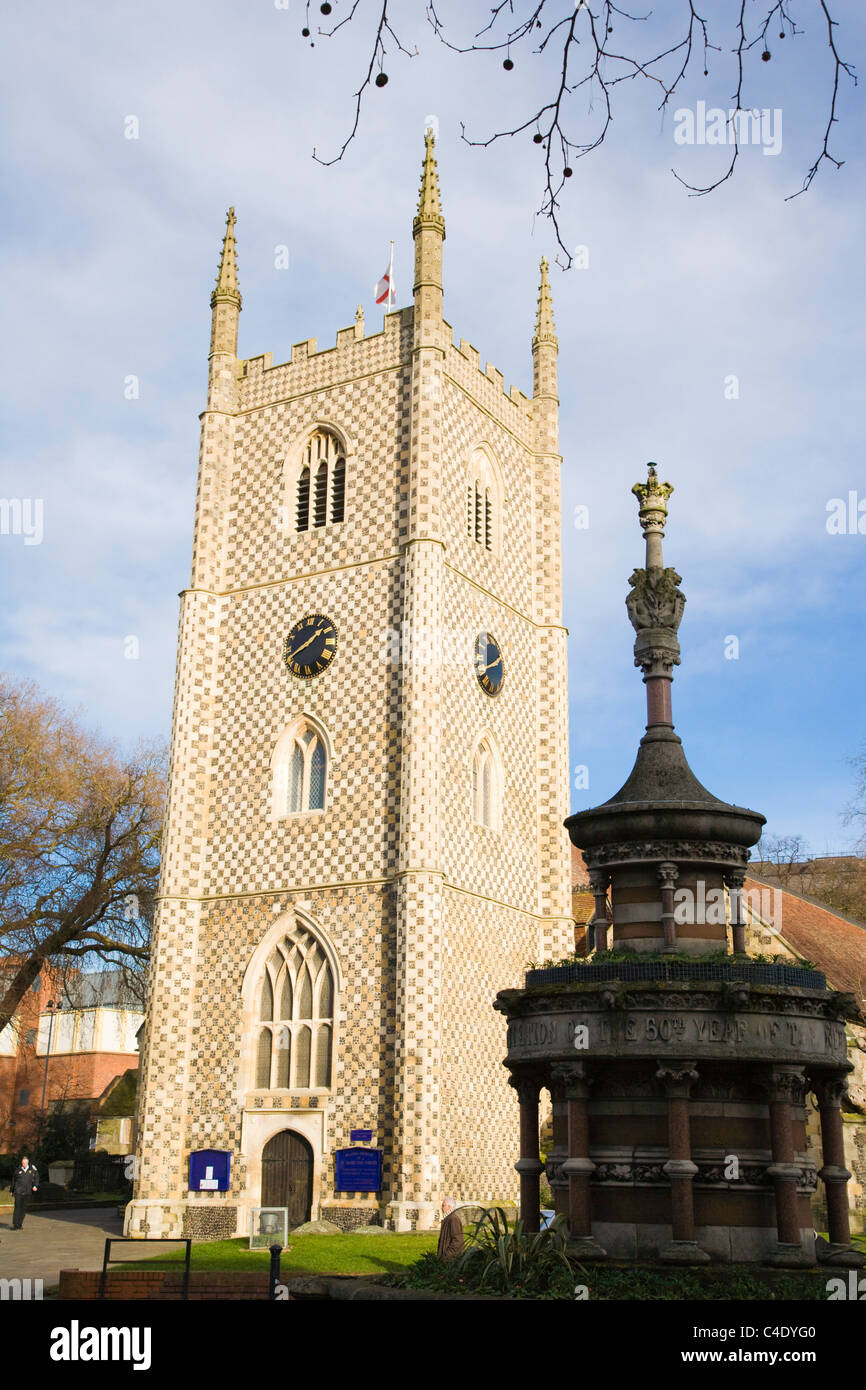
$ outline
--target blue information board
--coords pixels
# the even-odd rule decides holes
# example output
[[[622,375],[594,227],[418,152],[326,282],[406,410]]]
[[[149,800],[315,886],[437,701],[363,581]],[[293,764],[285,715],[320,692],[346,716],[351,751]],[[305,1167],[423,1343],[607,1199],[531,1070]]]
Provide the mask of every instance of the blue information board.
[[[193,1191],[204,1190],[227,1191],[229,1187],[231,1152],[212,1149],[191,1152],[189,1163],[189,1189]]]
[[[374,1132],[370,1129],[354,1129],[350,1131],[350,1139],[353,1143],[358,1142],[365,1142],[369,1143],[372,1139]]]
[[[380,1191],[382,1186],[382,1149],[349,1148],[335,1151],[335,1190],[346,1192],[357,1192]]]

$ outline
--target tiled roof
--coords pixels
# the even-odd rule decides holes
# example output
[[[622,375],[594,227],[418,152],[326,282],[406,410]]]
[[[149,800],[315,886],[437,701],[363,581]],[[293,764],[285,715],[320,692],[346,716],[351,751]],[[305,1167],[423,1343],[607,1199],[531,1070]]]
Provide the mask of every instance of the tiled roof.
[[[764,879],[746,878],[745,890],[771,887],[782,893],[780,932],[785,941],[802,957],[811,961],[826,974],[829,984],[837,989],[855,994],[861,1007],[866,999],[866,925],[845,917],[788,889],[781,889]]]
[[[572,844],[571,849],[571,880],[573,890],[589,886],[589,875],[581,849]]]
[[[68,977],[62,989],[62,1007],[76,1009],[100,1007],[115,1007],[141,1011],[142,1005],[125,982],[122,971],[107,970]]]
[[[585,925],[591,920],[594,914],[594,898],[591,893],[578,887],[572,890],[572,915],[578,925]]]

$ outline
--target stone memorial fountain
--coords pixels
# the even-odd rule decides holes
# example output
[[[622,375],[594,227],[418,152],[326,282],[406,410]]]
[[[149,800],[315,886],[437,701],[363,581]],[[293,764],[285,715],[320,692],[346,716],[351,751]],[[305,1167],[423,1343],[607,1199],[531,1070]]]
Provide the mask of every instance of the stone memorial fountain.
[[[681,654],[677,634],[685,603],[676,570],[663,567],[662,544],[672,486],[660,481],[651,463],[647,483],[634,486],[646,548],[645,568],[633,571],[626,605],[636,636],[633,653],[646,685],[647,724],[630,777],[612,799],[565,821],[572,841],[584,854],[595,899],[588,958],[527,972],[524,989],[501,991],[494,1006],[508,1018],[507,1066],[519,1101],[521,1122],[521,1216],[530,1230],[539,1229],[539,1095],[547,1088],[553,1105],[553,1141],[545,1166],[557,1212],[567,1215],[571,1249],[580,1258],[636,1259],[677,1264],[730,1261],[797,1267],[815,1263],[817,1251],[809,1200],[819,1178],[826,1186],[830,1241],[819,1253],[829,1264],[860,1265],[864,1258],[851,1249],[840,1108],[848,1072],[844,1020],[858,1017],[854,997],[831,990],[817,970],[751,959],[745,952],[746,914],[742,888],[750,849],[760,838],[763,815],[713,797],[691,772],[671,717],[671,684]],[[804,1104],[811,1091],[820,1110],[823,1164],[817,1174],[807,1153]]]

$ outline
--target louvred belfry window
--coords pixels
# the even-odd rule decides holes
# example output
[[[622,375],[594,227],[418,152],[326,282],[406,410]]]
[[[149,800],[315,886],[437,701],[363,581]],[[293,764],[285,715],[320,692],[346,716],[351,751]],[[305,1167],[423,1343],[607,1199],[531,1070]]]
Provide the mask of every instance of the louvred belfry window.
[[[479,448],[474,451],[469,467],[466,495],[466,534],[487,552],[494,552],[497,548],[497,528],[499,524],[499,505],[500,489],[498,485],[494,465],[485,449]]]
[[[345,519],[346,473],[346,458],[342,444],[332,431],[318,428],[305,445],[302,468],[298,477],[296,497],[296,529],[298,533],[341,522]]]

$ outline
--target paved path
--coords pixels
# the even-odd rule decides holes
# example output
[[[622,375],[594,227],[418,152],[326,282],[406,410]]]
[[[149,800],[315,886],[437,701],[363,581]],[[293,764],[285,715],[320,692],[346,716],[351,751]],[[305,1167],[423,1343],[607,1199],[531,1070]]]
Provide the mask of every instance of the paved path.
[[[45,1290],[59,1282],[59,1271],[64,1268],[102,1269],[105,1237],[122,1235],[122,1223],[115,1206],[84,1209],[60,1210],[38,1214],[31,1208],[20,1231],[12,1231],[12,1208],[0,1208],[0,1278],[42,1278]],[[129,1253],[133,1247],[116,1247],[113,1253]]]

